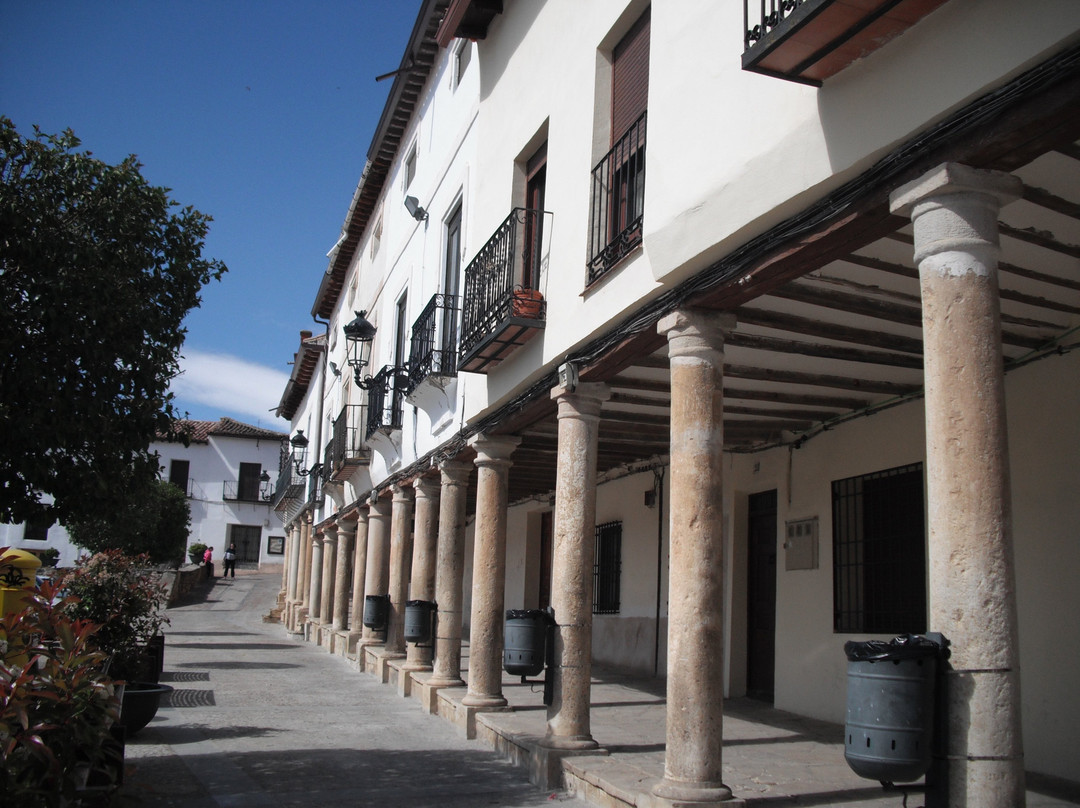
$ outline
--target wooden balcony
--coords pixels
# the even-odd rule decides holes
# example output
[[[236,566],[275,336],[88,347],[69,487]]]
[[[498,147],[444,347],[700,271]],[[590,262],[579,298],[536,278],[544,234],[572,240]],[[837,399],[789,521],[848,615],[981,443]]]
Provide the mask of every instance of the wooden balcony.
[[[817,86],[855,61],[877,50],[946,2],[948,0],[744,0],[744,40],[743,69],[779,78]]]

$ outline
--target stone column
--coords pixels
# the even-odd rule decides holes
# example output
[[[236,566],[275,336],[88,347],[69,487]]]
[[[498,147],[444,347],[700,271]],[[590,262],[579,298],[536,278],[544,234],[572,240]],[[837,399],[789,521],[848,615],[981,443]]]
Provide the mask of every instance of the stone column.
[[[282,573],[281,586],[277,598],[277,602],[279,607],[284,605],[288,596],[288,578],[289,568],[288,561],[290,552],[291,538],[290,531],[286,530],[284,538]]]
[[[555,388],[550,395],[558,402],[558,446],[551,602],[556,623],[553,703],[548,708],[548,721],[544,745],[561,749],[591,749],[598,745],[591,735],[590,714],[593,585],[598,428],[602,403],[611,395],[608,386],[600,384],[580,384],[572,391],[562,387]]]
[[[363,626],[362,622],[365,596],[365,582],[367,567],[368,545],[368,511],[366,506],[359,508],[357,512],[356,533],[354,541],[353,575],[352,590],[352,609],[349,626],[351,636],[360,636],[363,632]]]
[[[336,566],[338,551],[338,529],[336,523],[331,523],[324,526],[323,531],[322,568],[319,617],[322,623],[329,624],[332,618],[336,577]]]
[[[510,456],[520,441],[517,437],[496,437],[479,434],[470,438],[469,443],[477,453],[475,461],[478,471],[476,515],[475,523],[468,693],[461,702],[467,706],[486,708],[504,707],[506,702],[501,690],[504,613],[506,529],[508,494],[507,487]]]
[[[354,553],[354,538],[356,530],[355,513],[346,518],[340,518],[337,522],[338,533],[337,554],[335,566],[335,577],[331,624],[332,631],[338,632],[347,628],[351,577],[351,563]]]
[[[390,608],[385,651],[384,655],[390,658],[404,657],[406,649],[404,637],[404,615],[408,589],[412,552],[413,492],[411,488],[394,484],[393,490],[390,545],[389,582]]]
[[[463,684],[461,676],[461,653],[463,584],[467,485],[473,466],[465,462],[447,460],[440,463],[441,486],[435,599],[438,605],[436,650],[432,676],[428,685],[440,687],[451,687]]]
[[[716,805],[733,799],[730,789],[722,783],[722,749],[724,637],[722,453],[723,447],[723,419],[722,376],[725,333],[735,326],[733,315],[683,309],[661,318],[657,330],[668,338],[671,385],[671,473],[668,661],[665,774],[654,790],[655,795],[673,804]]]
[[[310,592],[312,549],[312,526],[309,512],[302,517],[301,532],[301,564],[298,582],[298,597],[300,601],[298,608],[294,613],[294,631],[301,631],[310,609]]]
[[[310,621],[318,621],[321,615],[323,580],[323,534],[313,533],[312,538],[311,551],[309,599],[309,609],[308,616]]]
[[[998,282],[998,210],[1023,192],[1019,178],[947,162],[897,191],[890,198],[892,212],[911,215],[922,296],[927,459],[930,626],[951,641],[951,658],[946,674],[947,712],[946,769],[933,788],[941,804],[989,807],[1023,805],[1025,800],[1018,637]]]
[[[421,477],[412,482],[415,493],[415,511],[411,579],[409,598],[413,600],[435,601],[435,586],[440,484],[431,478]],[[432,670],[433,642],[429,640],[423,644],[407,643],[407,660],[402,670]]]
[[[389,589],[390,521],[392,504],[388,498],[377,499],[373,497],[370,506],[368,524],[368,546],[365,582],[365,596],[386,595]],[[378,644],[384,642],[385,635],[380,636],[381,632],[364,626],[361,645]]]

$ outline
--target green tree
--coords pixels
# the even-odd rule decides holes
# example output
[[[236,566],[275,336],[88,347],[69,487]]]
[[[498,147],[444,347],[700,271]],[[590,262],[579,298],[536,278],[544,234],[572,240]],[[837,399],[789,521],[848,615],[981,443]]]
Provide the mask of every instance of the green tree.
[[[158,434],[168,434],[176,414],[168,384],[178,372],[179,352],[185,337],[184,316],[200,304],[200,288],[226,271],[223,263],[201,257],[210,217],[170,200],[168,188],[151,186],[140,174],[141,165],[133,155],[115,167],[77,150],[81,143],[69,129],[59,135],[20,136],[10,119],[0,118],[0,349],[0,523],[56,518],[64,523],[110,515],[143,492],[158,475],[157,457],[148,447]],[[44,493],[54,497],[51,505],[41,501]]]
[[[154,480],[139,497],[130,497],[120,509],[104,514],[69,520],[65,526],[74,543],[94,553],[115,549],[132,556],[146,553],[153,564],[182,564],[190,528],[190,505],[184,492],[173,484],[162,480]]]

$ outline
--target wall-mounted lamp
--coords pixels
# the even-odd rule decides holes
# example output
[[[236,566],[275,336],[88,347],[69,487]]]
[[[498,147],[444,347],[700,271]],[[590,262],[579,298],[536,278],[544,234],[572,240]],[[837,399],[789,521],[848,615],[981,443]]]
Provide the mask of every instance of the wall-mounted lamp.
[[[424,221],[428,219],[428,214],[424,208],[419,203],[417,198],[412,196],[406,196],[404,199],[404,205],[411,216],[417,221]]]
[[[354,381],[361,389],[368,390],[373,382],[370,376],[362,376],[364,370],[369,364],[373,341],[377,330],[365,317],[366,311],[355,312],[356,318],[344,326],[343,331],[347,345],[348,361],[354,372]]]
[[[306,467],[307,450],[309,443],[302,430],[297,430],[297,434],[289,441],[292,448],[292,460],[296,473],[301,476],[308,476],[313,470]]]
[[[264,469],[261,474],[259,479],[260,483],[260,496],[263,501],[269,501],[273,498],[274,490],[271,484],[271,478],[268,472]]]
[[[579,375],[578,370],[575,364],[571,362],[567,362],[558,367],[558,377],[559,385],[564,388],[569,392],[573,392],[575,390],[579,380]]]
[[[341,377],[341,371],[335,362],[329,360],[328,365],[332,373],[336,377]]]

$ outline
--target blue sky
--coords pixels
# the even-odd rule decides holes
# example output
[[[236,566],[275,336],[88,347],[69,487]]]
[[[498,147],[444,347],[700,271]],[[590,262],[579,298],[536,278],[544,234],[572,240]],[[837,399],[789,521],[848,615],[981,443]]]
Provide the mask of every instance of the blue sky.
[[[270,413],[280,399],[301,329],[318,330],[309,313],[331,248],[337,240],[391,83],[373,78],[399,67],[421,0],[285,0],[150,1],[0,0],[0,110],[27,136],[35,123],[48,133],[71,128],[89,151],[112,164],[136,153],[148,182],[172,188],[172,198],[214,217],[203,256],[221,259],[230,267],[223,280],[204,288],[202,306],[188,317],[182,376],[173,386],[181,410],[210,421],[223,415],[284,430],[288,426]]]

